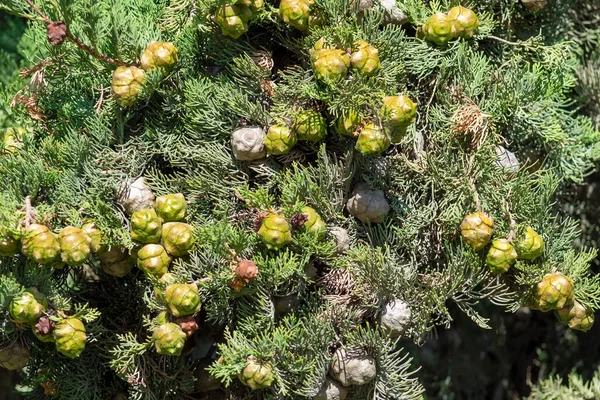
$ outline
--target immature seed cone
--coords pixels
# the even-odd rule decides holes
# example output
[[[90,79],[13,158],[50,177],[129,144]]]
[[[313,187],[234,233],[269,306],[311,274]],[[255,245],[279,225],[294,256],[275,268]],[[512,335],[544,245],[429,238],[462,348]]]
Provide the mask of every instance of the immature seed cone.
[[[92,238],[81,229],[70,226],[66,227],[59,233],[58,238],[60,244],[61,254],[61,260],[66,264],[72,266],[78,266],[83,264],[88,259],[91,252],[91,248]]]
[[[544,8],[547,4],[547,0],[521,0],[521,3],[528,9],[532,11],[538,11]]]
[[[477,30],[479,26],[479,21],[477,15],[471,10],[467,8],[460,6],[456,6],[451,9],[447,14],[448,18],[454,23],[456,32],[458,36],[467,39],[472,38]]]
[[[193,333],[199,329],[197,322],[194,317],[190,316],[184,316],[186,317],[181,317],[177,318],[174,322],[175,323],[180,326],[180,327],[185,334],[189,337],[189,336],[193,335]]]
[[[159,282],[161,283],[161,286],[155,286],[154,290],[155,296],[159,299],[164,301],[165,297],[165,289],[170,285],[176,283],[176,280],[175,275],[172,274],[167,272],[159,278]]]
[[[312,207],[304,206],[301,211],[307,218],[303,225],[303,229],[308,232],[309,232],[315,236],[320,240],[324,239],[327,232],[327,228],[325,223],[317,212]]]
[[[40,317],[41,317],[48,307],[47,297],[34,288],[29,288],[21,294],[13,298],[9,306],[9,312],[12,319],[18,323],[29,324],[35,324]]]
[[[16,152],[22,147],[23,139],[28,130],[20,127],[10,127],[5,130],[3,137],[3,145],[1,151],[2,154],[11,154]]]
[[[517,260],[517,252],[509,241],[505,239],[497,239],[494,240],[486,258],[486,262],[492,273],[497,274],[507,272],[510,267]]]
[[[268,131],[264,143],[266,149],[268,154],[277,155],[281,155],[288,154],[289,152],[297,142],[298,139],[296,133],[292,131],[287,127],[283,125],[272,125]]]
[[[358,136],[358,130],[362,124],[362,121],[359,115],[356,111],[351,109],[345,114],[338,118],[336,122],[336,130],[340,135],[354,136]]]
[[[107,247],[103,243],[103,235],[99,228],[93,223],[87,223],[82,226],[81,230],[85,233],[91,238],[90,249],[92,253],[96,254],[105,251]]]
[[[463,220],[460,226],[461,234],[467,244],[476,251],[480,250],[488,244],[491,239],[494,227],[494,221],[492,217],[485,213],[481,212],[476,212],[466,216]]]
[[[201,299],[198,291],[198,287],[194,284],[171,284],[166,289],[165,296],[167,305],[171,314],[176,317],[191,315],[199,311],[201,307]]]
[[[286,219],[277,213],[271,213],[264,218],[258,231],[258,234],[269,249],[279,249],[291,242],[292,238],[290,225]]]
[[[164,247],[159,244],[148,244],[141,248],[137,253],[137,264],[140,269],[146,273],[160,278],[167,272],[172,258],[167,253]]]
[[[141,68],[146,71],[149,71],[156,68],[161,68],[168,72],[175,66],[178,60],[178,49],[170,42],[164,42],[152,41],[144,51],[140,59]]]
[[[359,134],[355,147],[362,155],[378,156],[386,150],[390,145],[390,140],[384,129],[374,123],[367,123]]]
[[[391,209],[382,190],[371,190],[366,183],[358,183],[355,187],[351,197],[348,201],[346,206],[350,214],[354,216],[364,223],[368,222],[375,223],[383,222],[383,221]]]
[[[308,30],[310,26],[311,7],[315,2],[312,0],[281,0],[279,7],[279,16],[284,22],[300,31],[304,32]]]
[[[297,136],[298,140],[304,140],[316,142],[322,140],[327,134],[327,127],[325,119],[318,113],[312,110],[306,110],[298,114],[294,122],[293,129]]]
[[[234,290],[239,291],[247,284],[254,280],[258,275],[259,271],[257,265],[253,262],[249,260],[241,260],[234,266],[234,271],[236,275],[231,282],[230,285]]]
[[[534,260],[543,254],[544,250],[544,241],[542,237],[530,227],[527,227],[525,233],[524,237],[517,245],[517,249],[518,255],[520,259]]]
[[[112,81],[112,89],[113,95],[118,104],[125,107],[134,104],[137,100],[142,90],[146,80],[145,74],[143,70],[134,66],[127,67],[125,66],[120,66],[113,72]]]
[[[384,122],[392,128],[398,128],[407,127],[415,121],[417,109],[415,103],[407,96],[402,95],[400,96],[388,96],[383,99],[383,105],[381,111],[381,116]]]
[[[274,377],[271,365],[267,362],[261,363],[255,357],[251,356],[247,358],[246,366],[240,374],[239,378],[242,383],[254,390],[264,389],[270,387],[274,380]]]
[[[555,313],[560,322],[569,326],[569,328],[582,331],[588,331],[594,325],[594,314],[593,309],[587,308],[575,300],[572,305],[564,307],[555,311]]]
[[[10,234],[6,232],[1,234],[0,235],[0,256],[8,257],[12,257],[18,254],[20,246],[19,245],[19,241]]]
[[[60,252],[60,245],[57,236],[52,232],[46,226],[32,223],[26,231],[22,241],[22,248],[21,250],[24,255],[40,264],[46,264],[50,263],[56,259]]]
[[[346,77],[350,64],[350,59],[347,53],[344,51],[336,49],[322,49],[313,51],[311,55],[312,68],[316,78],[321,81],[330,82],[336,82]]]
[[[232,148],[235,158],[242,161],[250,161],[260,159],[266,157],[266,151],[264,143],[266,138],[266,134],[263,129],[256,127],[244,127],[233,132],[232,137]]]
[[[541,282],[537,284],[535,295],[536,304],[533,306],[542,311],[546,312],[551,310],[560,309],[573,304],[574,287],[571,279],[568,277],[560,273],[552,273],[544,276]]]
[[[157,243],[161,240],[162,223],[155,210],[151,208],[147,209],[139,210],[133,213],[131,217],[131,228],[130,232],[133,239],[142,243]]]
[[[174,323],[166,323],[154,331],[153,338],[156,350],[158,354],[173,356],[180,356],[186,341],[186,335],[183,331],[180,326]]]
[[[54,331],[55,324],[49,317],[45,316],[41,316],[38,320],[36,324],[32,327],[32,331],[39,340],[43,342],[54,342],[53,329]]]
[[[16,370],[21,369],[26,366],[28,362],[30,357],[30,353],[29,349],[16,343],[6,346],[0,348],[0,367],[10,370]]]
[[[366,42],[362,40],[356,41],[353,46],[353,51],[350,57],[350,61],[353,69],[364,76],[370,77],[376,74],[380,70],[381,66],[377,49]]]
[[[56,344],[56,348],[59,352],[68,357],[73,359],[79,356],[83,351],[85,347],[87,337],[85,327],[79,319],[73,317],[69,317],[58,322],[53,331],[54,339]]]
[[[224,5],[217,8],[214,19],[217,24],[221,27],[222,34],[230,37],[234,39],[238,38],[248,30],[248,22],[252,16],[252,12],[249,6],[239,4],[232,5]]]
[[[452,19],[445,14],[439,13],[431,16],[423,27],[422,30],[426,39],[442,46],[446,44],[451,40],[457,37],[457,29]]]
[[[238,4],[244,5],[249,7],[253,10],[251,11],[256,11],[264,7],[264,0],[239,0],[235,3]]]
[[[193,247],[195,243],[195,239],[193,233],[194,227],[188,224],[180,222],[169,222],[163,225],[162,234],[162,244],[170,256],[180,257],[186,255]]]
[[[156,211],[158,215],[163,222],[174,222],[183,220],[186,216],[187,208],[187,204],[183,194],[178,193],[158,197],[156,200]]]
[[[41,386],[44,390],[44,395],[49,396],[55,396],[58,394],[58,390],[55,382],[48,380],[41,384]]]
[[[98,256],[104,272],[110,275],[118,277],[123,277],[132,270],[135,262],[126,249],[113,248],[113,249],[99,253]]]

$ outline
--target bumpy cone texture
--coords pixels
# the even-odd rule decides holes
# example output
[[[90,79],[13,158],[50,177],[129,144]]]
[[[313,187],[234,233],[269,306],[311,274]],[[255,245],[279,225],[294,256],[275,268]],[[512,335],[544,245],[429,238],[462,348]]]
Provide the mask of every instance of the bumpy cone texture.
[[[307,220],[304,222],[303,229],[311,233],[315,236],[320,240],[324,239],[327,232],[327,228],[325,223],[317,212],[312,207],[304,206],[301,211],[306,217],[307,215]]]
[[[486,259],[486,265],[490,268],[491,272],[497,274],[507,272],[510,267],[517,260],[517,252],[511,243],[505,239],[497,239],[492,242],[492,245],[488,252]]]
[[[264,7],[264,0],[239,0],[235,3],[251,7],[252,11],[256,11]]]
[[[358,131],[362,124],[362,120],[358,114],[355,110],[351,110],[336,120],[336,131],[340,134],[350,136],[356,136],[358,133]]]
[[[266,157],[266,151],[264,143],[265,142],[266,134],[262,128],[258,127],[245,127],[236,130],[233,132],[231,141],[233,153],[236,159],[243,161],[250,161],[260,159]]]
[[[494,227],[494,221],[492,217],[485,213],[481,212],[476,212],[466,216],[463,220],[460,226],[461,234],[466,243],[472,248],[477,251],[479,251],[489,243],[491,239]]]
[[[16,296],[11,302],[9,306],[9,312],[12,319],[18,323],[29,324],[35,324],[40,317],[41,317],[48,307],[48,303],[45,295],[44,295],[34,288],[28,289],[20,295]]]
[[[62,320],[57,323],[53,331],[53,334],[57,350],[64,355],[73,359],[78,357],[82,353],[85,348],[87,337],[85,327],[79,319],[71,317]]]
[[[274,380],[274,377],[271,365],[268,363],[261,363],[255,358],[251,356],[247,360],[245,368],[242,371],[239,376],[240,382],[254,390],[264,389],[270,387]]]
[[[454,27],[456,34],[460,37],[467,39],[472,38],[477,30],[479,26],[479,21],[477,15],[471,10],[467,8],[460,6],[456,6],[451,9],[447,14],[448,18],[454,23]]]
[[[30,357],[30,353],[29,349],[19,344],[15,343],[8,346],[4,345],[0,349],[0,367],[4,368],[8,370],[16,370],[21,369],[26,366],[28,362]]]
[[[161,244],[148,244],[141,248],[137,253],[137,262],[138,268],[148,274],[155,276],[159,278],[165,274],[168,270],[168,268],[172,259]]]
[[[131,237],[135,240],[142,243],[157,243],[161,240],[162,226],[162,222],[154,209],[150,208],[150,209],[139,210],[133,213],[131,217]]]
[[[169,255],[179,257],[186,255],[193,247],[195,243],[195,239],[193,234],[194,228],[188,224],[180,222],[170,222],[163,225],[162,234],[162,244]]]
[[[350,59],[347,53],[344,51],[336,49],[323,49],[319,50],[314,50],[311,56],[312,68],[316,78],[319,80],[327,82],[336,82],[346,77],[350,64]]]
[[[152,41],[144,51],[140,59],[141,68],[147,72],[156,68],[161,68],[169,72],[177,64],[178,58],[178,49],[170,42],[164,42]]]
[[[83,264],[88,259],[91,252],[91,248],[92,238],[86,233],[80,229],[70,226],[65,228],[58,234],[58,239],[60,244],[61,254],[61,260],[66,264],[72,266],[78,266]]]
[[[517,245],[517,249],[518,255],[520,259],[534,260],[543,254],[544,250],[544,241],[542,237],[534,230],[530,227],[527,227],[525,232],[524,237]]]
[[[407,96],[402,95],[400,96],[388,96],[383,99],[383,105],[381,111],[381,117],[383,121],[393,128],[397,128],[406,127],[415,121],[417,109],[416,104]]]
[[[180,356],[185,344],[186,339],[186,335],[183,331],[180,326],[174,323],[166,323],[155,330],[153,334],[153,338],[156,350],[158,354],[173,356]]]
[[[252,10],[248,6],[241,4],[235,4],[233,5],[225,5],[217,8],[214,20],[220,27],[223,35],[236,39],[248,31],[248,22],[252,16]]]
[[[291,130],[287,127],[282,125],[272,125],[268,131],[264,143],[266,149],[268,154],[277,155],[281,155],[288,154],[293,147],[297,142],[298,139],[296,133]]]
[[[446,44],[451,40],[457,37],[457,33],[455,25],[452,20],[445,14],[439,13],[431,16],[423,27],[422,30],[426,39],[441,46]]]
[[[279,249],[291,242],[292,238],[291,233],[291,226],[285,218],[276,213],[271,213],[264,218],[259,229],[258,234],[269,249]]]
[[[560,309],[573,304],[574,287],[570,278],[560,273],[552,273],[544,276],[541,282],[536,285],[535,296],[536,303],[534,307],[542,311],[546,312],[551,310]]]
[[[134,66],[127,67],[125,66],[120,66],[113,72],[112,81],[112,89],[113,95],[118,104],[125,107],[134,104],[137,100],[142,90],[146,80],[145,74],[143,70]]]
[[[378,51],[379,50],[364,41],[361,40],[354,43],[353,51],[350,57],[350,61],[353,69],[364,76],[370,77],[375,75],[380,70],[381,66]]]
[[[151,189],[145,182],[144,177],[140,177],[132,182],[123,182],[123,183],[117,194],[117,201],[124,209],[127,215],[131,215],[138,210],[152,208],[155,203],[155,196]]]
[[[175,222],[183,220],[186,216],[187,210],[187,203],[182,193],[178,193],[158,197],[156,200],[156,211],[158,215],[163,222]]]
[[[389,204],[382,190],[372,190],[364,183],[360,183],[356,185],[351,196],[346,205],[348,212],[364,223],[382,223],[390,210]]]
[[[198,287],[194,284],[172,284],[166,287],[165,297],[168,308],[171,314],[176,317],[191,315],[199,311],[201,306],[201,299],[198,291]]]
[[[60,252],[60,245],[57,236],[44,225],[32,224],[26,231],[24,238],[22,240],[22,253],[40,264],[47,264],[57,259]]]
[[[373,123],[369,123],[360,131],[355,147],[362,155],[376,156],[381,155],[390,145],[390,140],[384,129]]]
[[[12,236],[12,235],[8,233],[0,234],[0,256],[8,257],[12,257],[18,254],[20,246],[19,245],[19,241]]]
[[[98,254],[103,271],[108,274],[117,277],[122,277],[129,273],[132,270],[137,258],[133,259],[125,249],[114,248],[107,251],[102,252]]]
[[[312,110],[307,110],[298,114],[294,122],[293,129],[297,136],[298,140],[303,140],[316,142],[322,140],[327,134],[327,127],[325,119],[318,113]]]
[[[155,295],[158,299],[163,300],[165,299],[165,293],[166,287],[177,282],[174,274],[168,272],[164,274],[159,278],[160,286],[155,286],[154,291]]]
[[[575,300],[572,305],[564,307],[555,311],[557,318],[564,324],[568,326],[572,329],[583,331],[588,331],[594,325],[594,314],[593,309],[587,308]]]
[[[80,229],[91,238],[90,249],[92,253],[96,254],[106,250],[106,246],[104,246],[103,241],[103,235],[99,228],[93,223],[85,223]]]
[[[308,30],[310,26],[311,7],[314,2],[311,0],[281,0],[279,7],[279,16],[285,23],[300,31],[304,32]]]

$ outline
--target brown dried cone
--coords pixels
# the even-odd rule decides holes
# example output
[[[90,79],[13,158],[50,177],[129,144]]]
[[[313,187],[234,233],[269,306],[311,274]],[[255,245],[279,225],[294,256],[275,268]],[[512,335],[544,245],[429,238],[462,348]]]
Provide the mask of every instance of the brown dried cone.
[[[91,253],[91,248],[92,238],[79,228],[70,226],[66,227],[59,233],[58,238],[61,250],[61,260],[66,264],[72,266],[78,266],[83,264],[88,258]]]
[[[575,300],[572,305],[564,307],[555,311],[555,313],[560,322],[569,326],[569,328],[582,331],[588,331],[594,325],[594,313],[592,309],[584,306]]]
[[[52,333],[56,324],[46,316],[41,316],[35,325],[32,330],[34,334],[40,341],[45,342],[53,342],[54,338]]]
[[[463,220],[460,226],[461,234],[467,244],[476,251],[480,250],[488,244],[492,237],[494,226],[494,221],[492,217],[485,213],[481,212],[476,212],[466,216]]]
[[[541,282],[537,284],[535,291],[535,303],[533,307],[545,312],[556,309],[560,309],[573,304],[574,289],[572,281],[570,278],[561,273],[545,274]]]
[[[179,325],[182,330],[188,337],[192,335],[193,333],[199,329],[197,322],[193,316],[183,316],[185,317],[180,317],[176,319],[175,319],[174,323],[178,325]]]
[[[4,344],[0,345],[0,367],[10,370],[15,370],[20,369],[26,366],[28,362],[30,357],[30,353],[29,349],[17,343],[6,345]]]
[[[126,249],[113,248],[97,255],[101,263],[102,268],[105,273],[117,277],[123,277],[133,269],[135,261]]]
[[[128,216],[138,210],[152,208],[155,203],[155,196],[150,187],[145,182],[144,177],[140,177],[132,182],[124,182],[119,190],[117,194],[117,201],[124,209]]]
[[[47,38],[49,42],[53,45],[59,45],[63,43],[67,35],[67,28],[66,24],[62,21],[55,21],[47,25]]]
[[[240,291],[247,284],[257,278],[259,271],[257,265],[253,262],[249,260],[241,260],[236,264],[232,268],[236,275],[229,284],[235,291]]]
[[[46,264],[50,263],[56,259],[60,252],[60,245],[57,237],[50,229],[43,225],[33,224],[28,227],[22,240],[22,253],[27,257],[32,259],[40,264]]]
[[[44,395],[49,396],[55,396],[58,394],[58,390],[55,382],[48,380],[44,382],[41,385],[44,390]]]

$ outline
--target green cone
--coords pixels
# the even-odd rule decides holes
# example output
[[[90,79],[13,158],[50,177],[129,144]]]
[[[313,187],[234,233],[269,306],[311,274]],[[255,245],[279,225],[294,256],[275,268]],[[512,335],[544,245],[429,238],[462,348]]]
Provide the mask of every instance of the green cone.
[[[163,222],[174,222],[183,220],[186,216],[187,208],[187,204],[184,197],[181,193],[159,196],[156,200],[156,212]]]
[[[359,134],[355,147],[360,153],[364,155],[377,156],[384,152],[390,145],[390,141],[388,136],[384,129],[378,126],[374,123],[367,123]]]
[[[481,212],[476,212],[466,216],[463,220],[460,226],[461,234],[467,244],[476,251],[479,251],[487,245],[491,239],[494,227],[494,221],[492,217],[485,213]]]
[[[20,248],[18,240],[13,237],[10,233],[6,232],[0,234],[0,256],[8,257],[12,257],[18,254]]]
[[[170,42],[164,42],[152,41],[144,51],[140,59],[141,68],[147,72],[156,68],[161,68],[168,72],[175,66],[178,60],[178,49]]]
[[[185,344],[186,339],[186,335],[180,327],[180,326],[174,323],[165,323],[153,332],[153,338],[156,350],[158,354],[173,356],[180,356]]]
[[[142,243],[158,243],[161,238],[161,233],[162,223],[155,210],[153,209],[142,209],[144,210],[139,210],[133,213],[131,217],[131,237],[135,240]]]
[[[438,13],[430,17],[422,29],[426,39],[442,46],[458,36],[457,28],[453,20],[449,18],[446,14]]]
[[[327,228],[325,223],[317,212],[312,207],[304,206],[301,211],[308,218],[303,225],[303,229],[313,234],[320,240],[321,240],[325,237],[327,232]]]
[[[544,241],[542,237],[530,227],[527,227],[525,233],[524,237],[517,245],[517,249],[518,255],[520,259],[534,260],[543,254],[544,250]]]
[[[252,12],[249,7],[241,4],[235,4],[233,5],[224,5],[217,8],[214,19],[216,23],[220,26],[223,35],[236,39],[248,31],[248,22],[252,16]]]
[[[26,366],[28,362],[30,357],[30,353],[29,349],[16,343],[0,348],[0,366],[8,370],[16,370],[21,369]]]
[[[287,127],[282,125],[272,125],[268,131],[264,141],[264,145],[268,153],[268,154],[279,155],[288,154],[293,147],[297,142],[298,139],[296,133],[292,131]]]
[[[56,259],[60,252],[60,245],[57,236],[44,225],[32,224],[26,231],[22,241],[22,252],[24,255],[40,264],[46,264],[50,263]]]
[[[118,104],[122,106],[129,106],[135,103],[141,93],[146,80],[145,74],[143,70],[134,66],[127,67],[125,66],[120,66],[113,72],[112,81],[112,89],[113,95]]]
[[[297,115],[293,127],[293,129],[299,140],[303,140],[316,142],[322,140],[327,134],[327,127],[325,119],[318,113],[312,110],[305,110]]]
[[[533,307],[545,312],[552,310],[564,308],[573,304],[574,289],[572,280],[568,277],[560,273],[552,273],[544,276],[541,282],[537,284],[535,292],[535,299],[536,303]]]
[[[347,53],[344,51],[336,49],[322,49],[318,50],[314,50],[311,55],[312,67],[315,76],[318,80],[331,83],[336,82],[346,77],[350,64],[350,59]]]
[[[183,256],[189,253],[189,252],[193,247],[195,243],[195,239],[193,233],[194,227],[188,224],[180,222],[170,222],[163,225],[162,236],[162,244],[169,255],[177,257]]]
[[[158,299],[163,300],[165,299],[165,293],[166,287],[167,287],[172,284],[176,283],[176,279],[174,275],[170,273],[166,273],[160,277],[159,282],[160,282],[162,286],[155,286],[154,291],[155,295]]]
[[[447,14],[449,20],[451,20],[454,24],[455,34],[460,37],[467,39],[472,38],[477,30],[479,26],[479,21],[477,15],[471,10],[467,8],[460,6],[456,6],[451,9]]]
[[[69,317],[58,322],[53,330],[53,334],[57,350],[64,355],[70,358],[77,358],[83,351],[85,347],[87,338],[85,327],[80,319]]]
[[[362,40],[356,41],[353,46],[353,51],[350,57],[350,61],[353,69],[364,76],[370,77],[375,75],[380,70],[381,66],[377,49],[366,42]]]
[[[353,137],[358,135],[358,131],[362,124],[362,121],[358,113],[354,110],[349,110],[348,112],[337,119],[335,127],[337,132],[342,135],[351,136]]]
[[[560,322],[568,326],[572,329],[586,332],[594,325],[594,314],[593,310],[582,305],[581,303],[574,301],[572,305],[564,307],[555,311],[555,313]]]
[[[41,317],[48,307],[48,302],[45,295],[44,295],[34,288],[28,289],[20,295],[16,296],[11,302],[9,306],[9,312],[12,319],[18,323],[29,324],[35,324],[40,317]]]
[[[92,238],[83,231],[81,229],[70,226],[65,228],[59,233],[58,238],[61,250],[61,260],[66,264],[72,266],[78,266],[83,264],[88,258],[91,253],[91,248]]]
[[[91,238],[90,249],[92,253],[96,254],[105,251],[107,247],[103,243],[103,234],[96,225],[92,222],[93,223],[87,223],[82,226],[81,229],[84,232]]]
[[[496,274],[506,272],[517,259],[517,252],[509,241],[505,239],[498,239],[494,240],[486,258],[486,263],[492,272]]]
[[[281,0],[279,7],[279,17],[287,24],[302,32],[307,31],[310,27],[311,8],[314,3],[314,0]]]
[[[201,301],[197,286],[194,284],[172,284],[166,287],[165,297],[168,308],[172,315],[176,317],[191,315],[199,311],[201,306]]]
[[[137,253],[137,264],[140,269],[146,273],[160,278],[162,276],[167,272],[171,261],[171,257],[167,253],[164,247],[159,244],[149,244],[142,247]]]
[[[291,226],[285,218],[276,213],[271,213],[264,218],[259,229],[258,234],[269,249],[279,249],[292,241],[291,230]]]
[[[388,96],[383,99],[383,106],[381,110],[381,119],[392,128],[400,128],[407,127],[415,121],[417,109],[415,104],[409,97],[401,95],[403,96]]]
[[[254,390],[264,389],[270,387],[274,380],[273,372],[270,363],[261,363],[254,357],[251,356],[247,358],[246,366],[239,375],[240,382]]]

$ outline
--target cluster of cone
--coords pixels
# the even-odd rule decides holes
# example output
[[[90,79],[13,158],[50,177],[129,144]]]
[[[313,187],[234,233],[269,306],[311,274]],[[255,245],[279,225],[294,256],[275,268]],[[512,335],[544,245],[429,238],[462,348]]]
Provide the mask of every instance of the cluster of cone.
[[[143,245],[137,252],[137,267],[147,274],[159,278],[166,274],[173,257],[179,257],[187,255],[195,243],[192,226],[182,221],[186,218],[187,208],[187,203],[182,193],[161,196],[156,199],[155,208],[146,208],[135,211],[131,216],[130,223],[131,238]]]
[[[456,6],[446,13],[439,13],[432,15],[422,27],[418,31],[419,36],[439,45],[446,45],[450,40],[461,38],[468,39],[472,38],[479,26],[479,20],[476,14],[470,9],[460,6]]]
[[[557,272],[550,274],[546,274],[536,286],[531,307],[545,312],[556,309],[557,318],[563,323],[574,329],[586,331],[592,327],[594,321],[593,310],[586,307],[574,299],[574,289],[572,280],[563,274]],[[486,256],[486,264],[494,274],[507,272],[517,259],[534,260],[541,256],[544,251],[544,240],[532,227],[527,227],[521,239],[514,245],[509,240],[502,238],[493,240]],[[484,212],[476,212],[466,216],[460,226],[462,237],[469,246],[477,251],[486,247],[491,241],[494,228],[494,219]]]
[[[29,288],[14,297],[9,305],[9,312],[11,320],[22,329],[31,329],[34,334],[40,341],[54,343],[57,350],[64,355],[70,358],[76,358],[83,352],[87,339],[85,326],[79,318],[65,316],[59,317],[49,310],[47,297],[34,288]],[[29,350],[25,347],[17,344],[0,349],[0,366],[9,369],[18,369],[23,367],[29,359]]]
[[[281,213],[271,212],[261,216],[261,220],[259,224],[258,234],[268,249],[276,250],[280,249],[292,241],[292,227],[301,229],[312,234],[320,240],[324,238],[327,232],[326,224],[317,212],[311,207],[306,206],[301,209],[301,213],[294,215],[289,222]]]
[[[149,44],[140,57],[140,68],[133,66],[120,66],[113,72],[112,79],[112,92],[117,103],[124,107],[133,105],[138,99],[144,87],[146,80],[145,73],[156,69],[160,69],[166,72],[172,71],[178,60],[178,51],[172,42],[162,42],[154,41]]]

